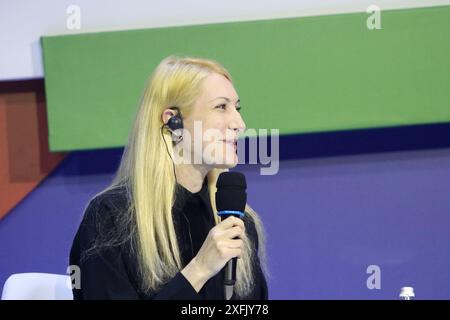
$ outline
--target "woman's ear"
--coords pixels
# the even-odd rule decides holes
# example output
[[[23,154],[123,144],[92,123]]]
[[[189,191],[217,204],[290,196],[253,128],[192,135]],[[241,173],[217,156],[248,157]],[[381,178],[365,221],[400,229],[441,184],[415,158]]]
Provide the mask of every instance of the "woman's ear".
[[[168,124],[167,123],[169,119],[177,114],[175,110],[168,108],[164,110],[162,114],[162,120],[164,124]]]

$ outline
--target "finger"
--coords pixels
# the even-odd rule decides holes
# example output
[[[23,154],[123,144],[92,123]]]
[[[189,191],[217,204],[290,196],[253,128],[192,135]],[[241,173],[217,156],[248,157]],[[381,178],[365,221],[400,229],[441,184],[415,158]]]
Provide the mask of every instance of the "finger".
[[[237,237],[241,239],[244,239],[246,235],[244,230],[239,226],[238,226],[231,228],[223,232],[223,236],[229,239],[233,239]]]
[[[229,250],[230,258],[238,257],[238,258],[242,257],[243,251],[242,249],[231,249]]]
[[[240,219],[232,216],[230,217],[229,217],[223,221],[218,225],[223,230],[231,228],[235,226],[241,226],[245,231],[245,226],[243,221]]]
[[[244,241],[240,239],[235,239],[237,240],[229,240],[228,245],[227,243],[228,248],[233,249],[243,249],[244,247]]]

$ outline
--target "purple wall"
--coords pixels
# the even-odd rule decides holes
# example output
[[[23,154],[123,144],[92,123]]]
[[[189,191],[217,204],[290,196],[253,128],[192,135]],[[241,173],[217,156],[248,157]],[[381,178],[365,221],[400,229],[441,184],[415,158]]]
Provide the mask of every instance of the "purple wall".
[[[450,299],[450,149],[436,151],[409,152],[339,157],[319,159],[283,161],[279,175],[272,177],[261,177],[252,169],[245,170],[249,184],[249,200],[264,219],[268,234],[268,248],[272,277],[270,283],[271,298],[280,299],[396,299],[402,286],[413,286],[419,299]],[[381,269],[381,290],[368,290],[366,284],[366,268],[370,265],[379,265]]]
[[[280,164],[280,172],[274,176],[260,176],[258,166],[239,166],[247,176],[249,201],[262,217],[268,233],[268,251],[271,274],[269,281],[270,297],[274,299],[396,299],[402,286],[413,286],[418,299],[450,299],[450,149],[427,150],[320,158],[283,160]],[[120,158],[121,149],[72,153],[51,176],[0,222],[0,290],[9,274],[23,272],[40,272],[65,273],[69,248],[87,200],[109,182]],[[381,290],[369,290],[366,286],[366,267],[373,264],[381,267]]]

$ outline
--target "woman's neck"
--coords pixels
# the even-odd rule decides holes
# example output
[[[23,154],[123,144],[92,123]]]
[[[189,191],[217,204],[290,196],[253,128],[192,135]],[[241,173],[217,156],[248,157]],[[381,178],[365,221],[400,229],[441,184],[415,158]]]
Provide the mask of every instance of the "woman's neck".
[[[192,193],[199,192],[202,188],[204,180],[209,170],[206,167],[197,165],[189,164],[178,164],[175,168],[177,181],[179,184]]]

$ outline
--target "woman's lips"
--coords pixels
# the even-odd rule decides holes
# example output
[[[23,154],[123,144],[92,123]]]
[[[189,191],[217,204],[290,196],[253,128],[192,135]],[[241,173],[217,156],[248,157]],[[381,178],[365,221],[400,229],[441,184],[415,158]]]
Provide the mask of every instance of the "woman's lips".
[[[236,148],[237,144],[237,141],[233,140],[221,140],[224,142],[231,145]]]

